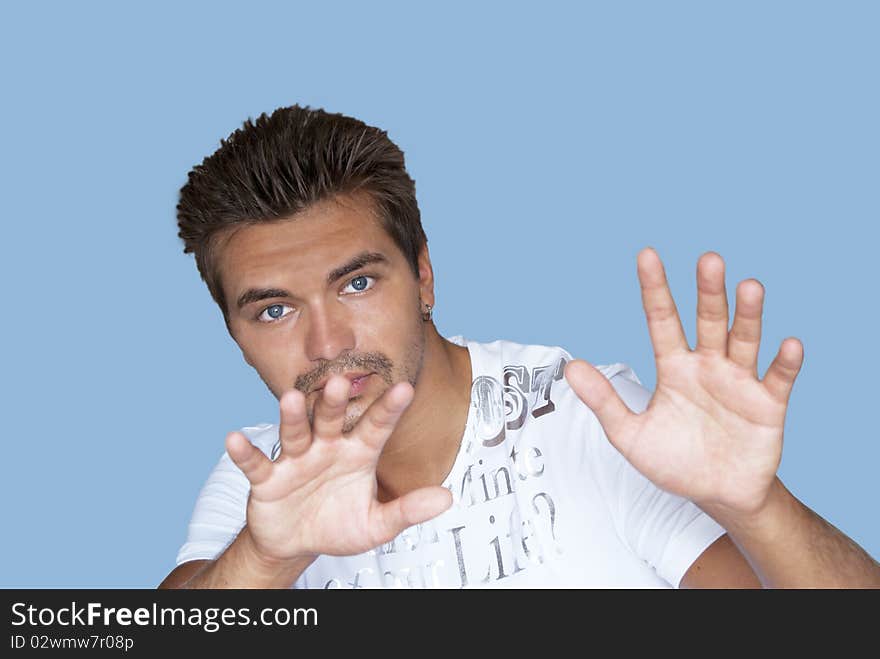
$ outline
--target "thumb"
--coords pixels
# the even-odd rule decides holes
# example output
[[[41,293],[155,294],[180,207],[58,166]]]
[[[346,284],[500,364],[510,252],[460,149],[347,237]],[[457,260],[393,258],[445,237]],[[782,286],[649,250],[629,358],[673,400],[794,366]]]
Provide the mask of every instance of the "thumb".
[[[249,440],[243,433],[236,431],[228,434],[226,438],[226,451],[234,463],[246,476],[252,487],[258,486],[270,477],[273,471],[273,462],[255,446]]]
[[[608,378],[586,361],[578,359],[570,362],[566,365],[564,374],[572,389],[581,400],[593,411],[603,428],[608,439],[623,452],[623,448],[618,444],[624,440],[624,430],[633,414],[622,400]]]
[[[375,532],[374,542],[376,546],[389,542],[407,528],[433,518],[447,510],[452,505],[452,493],[447,489],[440,486],[433,486],[420,488],[386,503],[376,503],[371,513],[370,526]]]

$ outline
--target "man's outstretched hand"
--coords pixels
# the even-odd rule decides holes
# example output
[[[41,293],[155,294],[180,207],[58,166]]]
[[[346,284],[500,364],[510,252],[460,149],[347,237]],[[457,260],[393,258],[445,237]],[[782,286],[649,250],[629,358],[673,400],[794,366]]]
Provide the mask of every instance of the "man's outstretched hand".
[[[657,386],[645,412],[632,414],[606,377],[583,359],[568,363],[564,374],[577,395],[595,413],[610,441],[630,463],[660,488],[690,499],[701,506],[734,515],[757,515],[768,498],[781,459],[784,423],[789,396],[803,361],[803,346],[797,338],[786,338],[761,381],[757,372],[764,290],[757,280],[745,280],[737,286],[735,319],[728,332],[728,310],[723,259],[714,252],[705,253],[698,262],[697,349],[690,350],[659,256],[651,247],[640,251],[637,260],[643,303],[655,355]]]
[[[273,463],[240,432],[229,433],[225,442],[229,455],[250,481],[251,489],[247,506],[247,529],[254,547],[261,558],[280,563],[320,555],[357,555],[390,541],[406,528],[439,515],[452,504],[451,492],[441,486],[420,488],[385,504],[377,500],[376,468],[382,449],[414,394],[412,386],[404,382],[395,384],[370,406],[349,434],[343,434],[346,406],[349,399],[350,381],[334,374],[327,382],[314,408],[313,425],[309,424],[304,395],[296,390],[287,391],[280,400],[280,455]]]

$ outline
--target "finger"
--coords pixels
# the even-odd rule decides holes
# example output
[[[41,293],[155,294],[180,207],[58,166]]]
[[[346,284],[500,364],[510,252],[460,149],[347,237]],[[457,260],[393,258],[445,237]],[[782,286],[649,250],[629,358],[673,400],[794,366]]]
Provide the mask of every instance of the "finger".
[[[315,403],[313,425],[313,433],[314,437],[326,440],[333,440],[341,437],[345,418],[345,412],[348,404],[351,383],[346,377],[334,375],[329,378],[323,390],[318,395],[318,399]]]
[[[721,256],[714,252],[706,252],[697,262],[697,286],[698,290],[697,309],[697,349],[715,352],[723,355],[727,355],[728,325],[729,321],[727,295],[725,284],[725,265]]]
[[[578,359],[570,362],[566,365],[564,375],[575,393],[595,414],[612,444],[623,454],[627,455],[628,439],[627,426],[635,416],[621,399],[608,378],[586,361]]]
[[[413,387],[408,382],[399,382],[390,388],[367,409],[351,433],[373,448],[380,451],[396,426],[400,417],[412,400],[414,393]]]
[[[280,400],[280,423],[279,436],[281,443],[281,454],[290,457],[296,457],[307,451],[312,441],[311,428],[309,424],[305,400],[305,396],[300,391],[293,389],[283,394]]]
[[[674,300],[669,289],[664,267],[656,251],[651,248],[645,248],[637,256],[637,267],[642,293],[642,299],[656,360],[676,351],[689,349]]]
[[[269,478],[273,469],[273,463],[266,455],[252,444],[247,437],[240,432],[231,432],[226,437],[226,450],[232,460],[247,477],[252,486],[257,486]]]
[[[736,294],[736,308],[734,320],[728,339],[728,344],[727,348],[728,356],[733,362],[751,371],[757,379],[757,363],[761,337],[763,304],[765,291],[763,286],[756,278],[742,281],[738,286]]]
[[[803,346],[798,339],[791,337],[783,340],[776,357],[766,371],[763,381],[766,387],[777,400],[787,404],[793,385],[802,365],[804,356]]]
[[[389,502],[376,505],[371,511],[370,526],[374,534],[371,542],[377,546],[389,542],[407,528],[438,516],[449,508],[452,504],[453,500],[451,492],[447,489],[439,486],[431,486],[417,489]]]

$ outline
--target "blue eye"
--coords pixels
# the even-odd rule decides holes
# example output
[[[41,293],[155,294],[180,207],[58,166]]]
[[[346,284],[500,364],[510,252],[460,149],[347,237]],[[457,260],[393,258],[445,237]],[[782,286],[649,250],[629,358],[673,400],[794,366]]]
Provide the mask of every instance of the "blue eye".
[[[279,304],[274,304],[265,308],[259,315],[257,319],[262,322],[273,322],[282,318],[292,311],[292,308],[287,305]],[[283,310],[287,308],[287,313]]]
[[[361,275],[352,279],[343,291],[347,291],[352,288],[352,292],[362,292],[371,288],[375,281],[374,278],[366,275]]]

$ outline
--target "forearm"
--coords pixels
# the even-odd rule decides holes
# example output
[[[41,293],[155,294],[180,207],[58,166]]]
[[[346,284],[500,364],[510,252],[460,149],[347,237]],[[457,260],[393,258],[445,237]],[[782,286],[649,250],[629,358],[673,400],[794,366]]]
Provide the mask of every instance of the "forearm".
[[[727,531],[732,540],[743,554],[766,588],[880,588],[880,564],[849,538],[794,497],[777,478],[767,504],[761,513],[749,518],[727,516],[722,512],[706,509]]]
[[[315,557],[299,559],[285,563],[270,561],[260,557],[254,549],[246,525],[236,538],[218,558],[207,565],[179,587],[186,589],[259,588],[289,588],[313,561]]]

